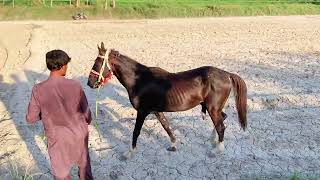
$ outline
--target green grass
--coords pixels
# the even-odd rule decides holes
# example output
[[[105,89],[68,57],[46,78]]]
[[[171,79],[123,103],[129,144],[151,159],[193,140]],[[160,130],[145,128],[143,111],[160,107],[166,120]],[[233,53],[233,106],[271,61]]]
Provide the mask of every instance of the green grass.
[[[0,0],[0,20],[10,20],[33,19],[50,20],[71,19],[71,16],[77,12],[84,12],[88,15],[89,19],[103,19],[110,18],[119,19],[142,18],[154,18],[177,17],[197,17],[220,16],[246,16],[269,15],[311,15],[320,14],[320,1],[310,0],[116,0],[116,8],[112,9],[110,6],[104,11],[104,0],[90,0],[90,5],[86,5],[86,1],[81,1],[81,5],[80,8],[76,8],[72,5],[70,6],[68,0],[64,0],[54,1],[53,7],[50,7],[50,1],[46,0],[15,0],[15,8],[12,7],[12,0],[5,0],[4,6]],[[112,0],[108,0],[109,4],[113,1]]]

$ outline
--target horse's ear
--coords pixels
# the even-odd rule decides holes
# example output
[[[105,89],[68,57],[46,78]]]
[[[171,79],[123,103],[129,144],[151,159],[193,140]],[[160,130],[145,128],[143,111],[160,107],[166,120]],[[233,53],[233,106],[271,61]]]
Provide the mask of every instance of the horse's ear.
[[[105,49],[104,44],[105,43],[101,42],[101,49]]]

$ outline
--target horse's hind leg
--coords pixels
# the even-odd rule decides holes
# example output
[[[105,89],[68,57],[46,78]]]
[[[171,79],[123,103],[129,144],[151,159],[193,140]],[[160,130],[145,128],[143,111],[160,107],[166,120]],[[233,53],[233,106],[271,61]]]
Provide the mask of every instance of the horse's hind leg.
[[[176,151],[176,138],[174,134],[172,133],[169,122],[164,115],[163,112],[156,112],[155,114],[157,118],[160,122],[162,126],[165,130],[169,136],[172,144],[170,148],[167,148],[168,151]]]
[[[217,111],[217,110],[212,109],[209,113],[215,127],[212,132],[212,142],[215,144],[217,144],[217,147],[220,152],[223,152],[224,150],[224,136],[225,126],[224,126],[222,113]]]
[[[223,122],[224,120],[227,116],[222,110],[226,102],[231,90],[231,88],[227,89],[223,89],[217,90],[217,91],[210,94],[209,95],[206,99],[205,103],[208,110],[208,112],[211,118],[215,128],[215,130],[213,129],[212,135],[213,135],[212,139],[214,144],[217,144],[217,147],[220,152],[224,151],[224,132],[226,127],[225,126]]]
[[[205,120],[206,114],[207,109],[204,103],[201,103],[201,116],[203,120]],[[227,115],[227,114],[222,111],[221,110],[221,114],[223,118],[224,121],[228,116]]]

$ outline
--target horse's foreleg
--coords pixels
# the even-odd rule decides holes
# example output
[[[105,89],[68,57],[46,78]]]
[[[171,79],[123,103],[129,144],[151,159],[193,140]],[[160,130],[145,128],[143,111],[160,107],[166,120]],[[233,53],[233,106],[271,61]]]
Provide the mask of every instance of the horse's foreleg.
[[[156,112],[155,114],[157,118],[160,122],[162,126],[165,130],[169,136],[171,141],[171,143],[172,143],[170,148],[167,148],[168,151],[176,151],[176,138],[174,134],[172,133],[169,122],[164,115],[163,112]]]
[[[145,119],[148,114],[148,113],[143,112],[145,111],[138,110],[137,115],[135,127],[133,132],[132,147],[124,154],[124,158],[126,159],[130,159],[135,151],[138,137],[140,134],[141,129],[143,125]]]

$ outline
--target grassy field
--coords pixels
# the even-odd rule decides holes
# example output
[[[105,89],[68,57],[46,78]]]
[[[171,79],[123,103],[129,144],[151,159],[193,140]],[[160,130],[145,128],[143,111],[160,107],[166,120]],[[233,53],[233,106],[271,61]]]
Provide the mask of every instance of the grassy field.
[[[245,16],[268,15],[301,15],[310,14],[308,15],[320,14],[320,1],[310,0],[227,0],[116,0],[116,9],[111,8],[112,0],[108,0],[109,5],[106,11],[104,8],[104,0],[81,1],[81,6],[77,8],[67,0],[59,0],[53,1],[53,7],[50,6],[50,1],[46,0],[15,0],[14,9],[12,5],[12,0],[0,0],[0,20],[14,20],[29,19],[46,20],[71,19],[72,15],[78,12],[84,12],[91,19],[104,19],[108,18],[119,19],[142,18],[186,17],[197,17],[220,16]]]

